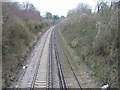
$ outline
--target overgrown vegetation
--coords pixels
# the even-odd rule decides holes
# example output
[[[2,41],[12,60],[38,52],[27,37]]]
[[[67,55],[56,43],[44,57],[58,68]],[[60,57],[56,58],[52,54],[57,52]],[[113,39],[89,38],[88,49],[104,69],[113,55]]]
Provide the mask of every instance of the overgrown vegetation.
[[[112,87],[118,87],[118,55],[119,51],[118,38],[118,13],[119,9],[115,6],[119,5],[120,2],[116,3],[111,3],[111,5],[109,5],[105,2],[100,2],[98,6],[98,8],[97,12],[92,13],[90,7],[86,4],[79,4],[77,8],[73,10],[69,11],[69,12],[66,19],[60,24],[60,28],[63,35],[67,41],[70,46],[75,50],[79,57],[87,63],[87,65],[95,71],[96,75],[97,76],[104,82],[102,83],[107,83]]]
[[[28,3],[18,4],[20,3],[14,2],[3,2],[2,5],[3,23],[2,28],[3,26],[2,37],[2,53],[3,69],[3,73],[2,71],[3,77],[3,87],[8,87],[12,84],[10,83],[15,80],[16,75],[17,75],[19,70],[22,66],[22,62],[23,63],[25,59],[24,59],[27,54],[31,48],[35,43],[39,37],[44,31],[44,29],[50,25],[51,23],[52,22],[45,19],[40,16],[40,12],[36,10],[34,6],[32,4]]]

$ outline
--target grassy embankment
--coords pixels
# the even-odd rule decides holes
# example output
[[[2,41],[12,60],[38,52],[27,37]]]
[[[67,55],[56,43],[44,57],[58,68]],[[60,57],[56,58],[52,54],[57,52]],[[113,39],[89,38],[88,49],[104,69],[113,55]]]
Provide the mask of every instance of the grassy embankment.
[[[25,4],[23,5],[27,7],[23,9],[21,9],[19,4],[15,2],[16,3],[10,2],[5,2],[3,3],[2,4],[2,9],[3,19],[3,23],[2,28],[3,26],[2,35],[2,62],[3,72],[2,71],[3,78],[3,86],[7,86],[6,87],[10,86],[10,83],[15,80],[15,76],[16,76],[20,68],[22,68],[22,64],[24,61],[27,54],[34,45],[35,44],[37,40],[44,31],[44,29],[50,25],[50,21],[48,21],[40,16],[40,13],[35,8],[32,4]]]
[[[70,12],[69,12],[67,17],[60,25],[61,31],[64,37],[67,41],[71,48],[73,48],[77,54],[81,59],[81,60],[85,61],[90,68],[96,73],[96,76],[100,78],[103,82],[103,83],[107,83],[113,87],[117,87],[118,85],[118,52],[119,48],[118,43],[118,21],[118,9],[114,10],[109,7],[108,5],[104,4],[102,4],[106,7],[102,8],[99,12],[94,13],[90,12],[89,8],[87,7],[82,6],[77,8],[78,9],[73,10]]]

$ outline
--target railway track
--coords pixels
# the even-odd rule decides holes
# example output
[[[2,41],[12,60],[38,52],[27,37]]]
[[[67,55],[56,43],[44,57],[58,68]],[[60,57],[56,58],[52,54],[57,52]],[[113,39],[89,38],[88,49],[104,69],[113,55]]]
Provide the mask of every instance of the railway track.
[[[30,57],[31,57],[29,61],[30,61],[30,62],[27,68],[26,69],[25,73],[24,74],[20,79],[17,85],[16,86],[16,87],[21,88],[43,88],[45,87],[46,89],[47,85],[47,73],[48,75],[47,70],[47,60],[48,54],[47,54],[48,52],[49,40],[51,33],[51,32],[54,27],[51,27],[43,36],[40,41],[39,40],[34,51],[31,55]]]
[[[53,29],[54,28],[51,28],[48,33],[46,39],[44,43],[44,45],[40,59],[41,59],[38,63],[38,65],[36,66],[38,66],[35,73],[34,78],[31,85],[32,88],[48,88],[49,82],[48,84],[48,79],[49,71],[50,69],[50,72],[52,72],[51,70],[51,66],[50,68],[48,71],[47,67],[48,63],[48,58],[49,60],[49,64],[50,62],[49,66],[50,66],[52,65],[51,60],[51,58],[49,54],[48,56],[49,49],[45,49],[49,47],[49,39],[51,35],[51,33]]]
[[[74,70],[72,66],[66,53],[65,54],[65,49],[63,49],[65,55],[69,64],[72,71],[76,80],[79,87],[80,88],[82,89],[81,85],[78,79]]]
[[[59,55],[58,48],[56,44],[56,40],[54,28],[55,26],[51,28],[47,31],[45,37],[44,35],[44,40],[40,42],[43,45],[39,45],[38,43],[38,49],[37,48],[34,54],[32,59],[34,63],[34,60],[38,59],[38,61],[36,61],[35,65],[30,64],[28,67],[28,69],[32,69],[33,70],[32,72],[29,70],[25,70],[27,71],[24,76],[23,79],[20,84],[19,87],[19,88],[23,87],[21,88],[48,88],[52,89],[55,88],[55,85],[54,85],[56,82],[57,81],[59,85],[56,87],[59,88],[66,89],[67,87],[66,88],[66,83],[64,75],[63,70],[61,63],[60,57]],[[69,59],[66,54],[64,50],[64,53],[67,59],[71,69],[77,82],[78,82],[79,87],[81,87],[76,75],[74,71],[70,62],[69,63]],[[56,76],[59,79],[55,79]],[[65,49],[62,46],[63,50]],[[39,49],[40,47],[40,50],[37,50]],[[26,78],[27,76],[27,80]]]
[[[52,90],[53,86],[53,76],[54,78],[53,73],[53,59],[52,61],[53,57],[53,45],[52,47],[53,41],[51,36],[50,38],[49,51],[49,57],[48,70],[49,73],[48,78],[48,88],[51,88]],[[53,32],[53,31],[52,30],[52,32]],[[52,34],[51,35],[52,37]]]
[[[60,39],[59,41],[61,45],[62,50],[64,54],[69,65],[71,70],[73,73],[73,75],[80,89],[82,89],[80,81],[79,81],[75,72],[73,68],[72,64],[71,64],[69,59],[72,59],[70,58],[69,58],[67,54],[67,50],[62,43],[63,43]],[[55,33],[59,33],[60,38],[62,38],[60,34],[60,31]]]
[[[36,82],[37,78],[36,78],[38,74],[38,70],[40,65],[40,59],[39,62],[38,61],[37,65],[33,79],[33,80],[30,87],[33,88],[35,87]],[[47,36],[46,38],[42,48],[42,53],[46,42]],[[41,54],[40,58],[41,58],[42,54]],[[49,32],[47,35],[48,37]],[[39,82],[42,83],[44,82]]]
[[[55,56],[57,64],[58,71],[58,75],[59,79],[60,87],[61,88],[65,89],[66,87],[66,86],[63,73],[62,67],[60,61],[58,50],[57,45],[56,47],[55,36],[54,30],[51,35],[51,37],[53,44],[55,52]]]
[[[35,73],[34,78],[31,85],[32,88],[50,88],[50,89],[54,88],[53,85],[54,87],[53,83],[54,85],[53,81],[54,83],[53,67],[54,69],[53,65],[54,67],[53,63],[53,48],[55,52],[54,53],[55,53],[55,57],[57,64],[58,74],[60,87],[58,88],[66,88],[66,86],[63,74],[61,65],[58,52],[57,47],[55,43],[55,39],[54,41],[55,37],[54,32],[53,27],[50,32],[52,33],[49,33],[48,37],[50,37],[50,39],[49,44],[46,45],[49,45],[49,49],[48,53],[49,51],[48,58],[48,62],[46,62],[46,65],[49,65],[47,66],[46,67],[46,71],[47,70],[45,74],[41,72],[40,73],[40,69],[42,69],[40,63],[41,63],[41,59],[39,62],[37,66],[38,66]],[[43,75],[47,78],[43,80],[41,76],[42,75]],[[45,46],[46,41],[45,41],[43,49]],[[44,52],[44,50],[41,51]],[[41,81],[40,79],[41,77]],[[44,68],[45,70],[45,67]]]

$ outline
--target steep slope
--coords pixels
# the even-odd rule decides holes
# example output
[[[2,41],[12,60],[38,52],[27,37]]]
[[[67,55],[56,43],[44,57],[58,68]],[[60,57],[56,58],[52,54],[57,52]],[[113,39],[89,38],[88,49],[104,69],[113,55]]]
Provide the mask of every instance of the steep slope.
[[[3,78],[3,87],[8,87],[10,86],[12,82],[14,82],[16,78],[18,75],[19,70],[22,69],[23,65],[24,62],[27,55],[32,48],[35,44],[38,38],[40,38],[41,34],[44,33],[44,29],[50,25],[50,22],[46,20],[40,16],[40,12],[37,11],[33,5],[28,3],[27,5],[30,6],[32,6],[32,8],[21,8],[19,3],[15,2],[3,2],[2,5],[3,23],[2,28],[3,26],[2,34],[3,32],[2,43],[2,64],[3,70],[2,74]]]
[[[110,7],[106,5],[106,7],[105,8],[100,11],[102,12],[94,13],[90,12],[88,8],[79,8],[68,15],[67,19],[61,22],[60,27],[61,27],[61,31],[64,37],[67,41],[69,45],[73,48],[81,59],[85,62],[86,62],[89,67],[93,69],[93,71],[97,74],[95,75],[101,79],[103,83],[107,83],[112,87],[117,87],[118,85],[118,49],[119,45],[118,44],[118,9],[114,10],[109,8]]]

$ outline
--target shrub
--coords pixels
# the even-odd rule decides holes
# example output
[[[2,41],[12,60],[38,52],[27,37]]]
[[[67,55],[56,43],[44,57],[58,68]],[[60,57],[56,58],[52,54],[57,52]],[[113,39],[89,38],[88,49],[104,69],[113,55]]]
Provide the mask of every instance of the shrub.
[[[118,81],[117,83],[118,78],[117,73],[118,75],[118,46],[118,35],[118,10],[114,11],[112,9],[111,10],[107,4],[103,3],[104,8],[98,13],[94,13],[88,12],[88,8],[86,11],[82,10],[76,10],[78,9],[73,10],[68,14],[67,19],[62,22],[60,26],[61,26],[61,31],[64,37],[73,49],[75,50],[79,57],[83,57],[82,58],[95,72],[98,77],[102,79],[103,83],[106,82],[112,86],[110,87],[117,87],[118,85]]]

